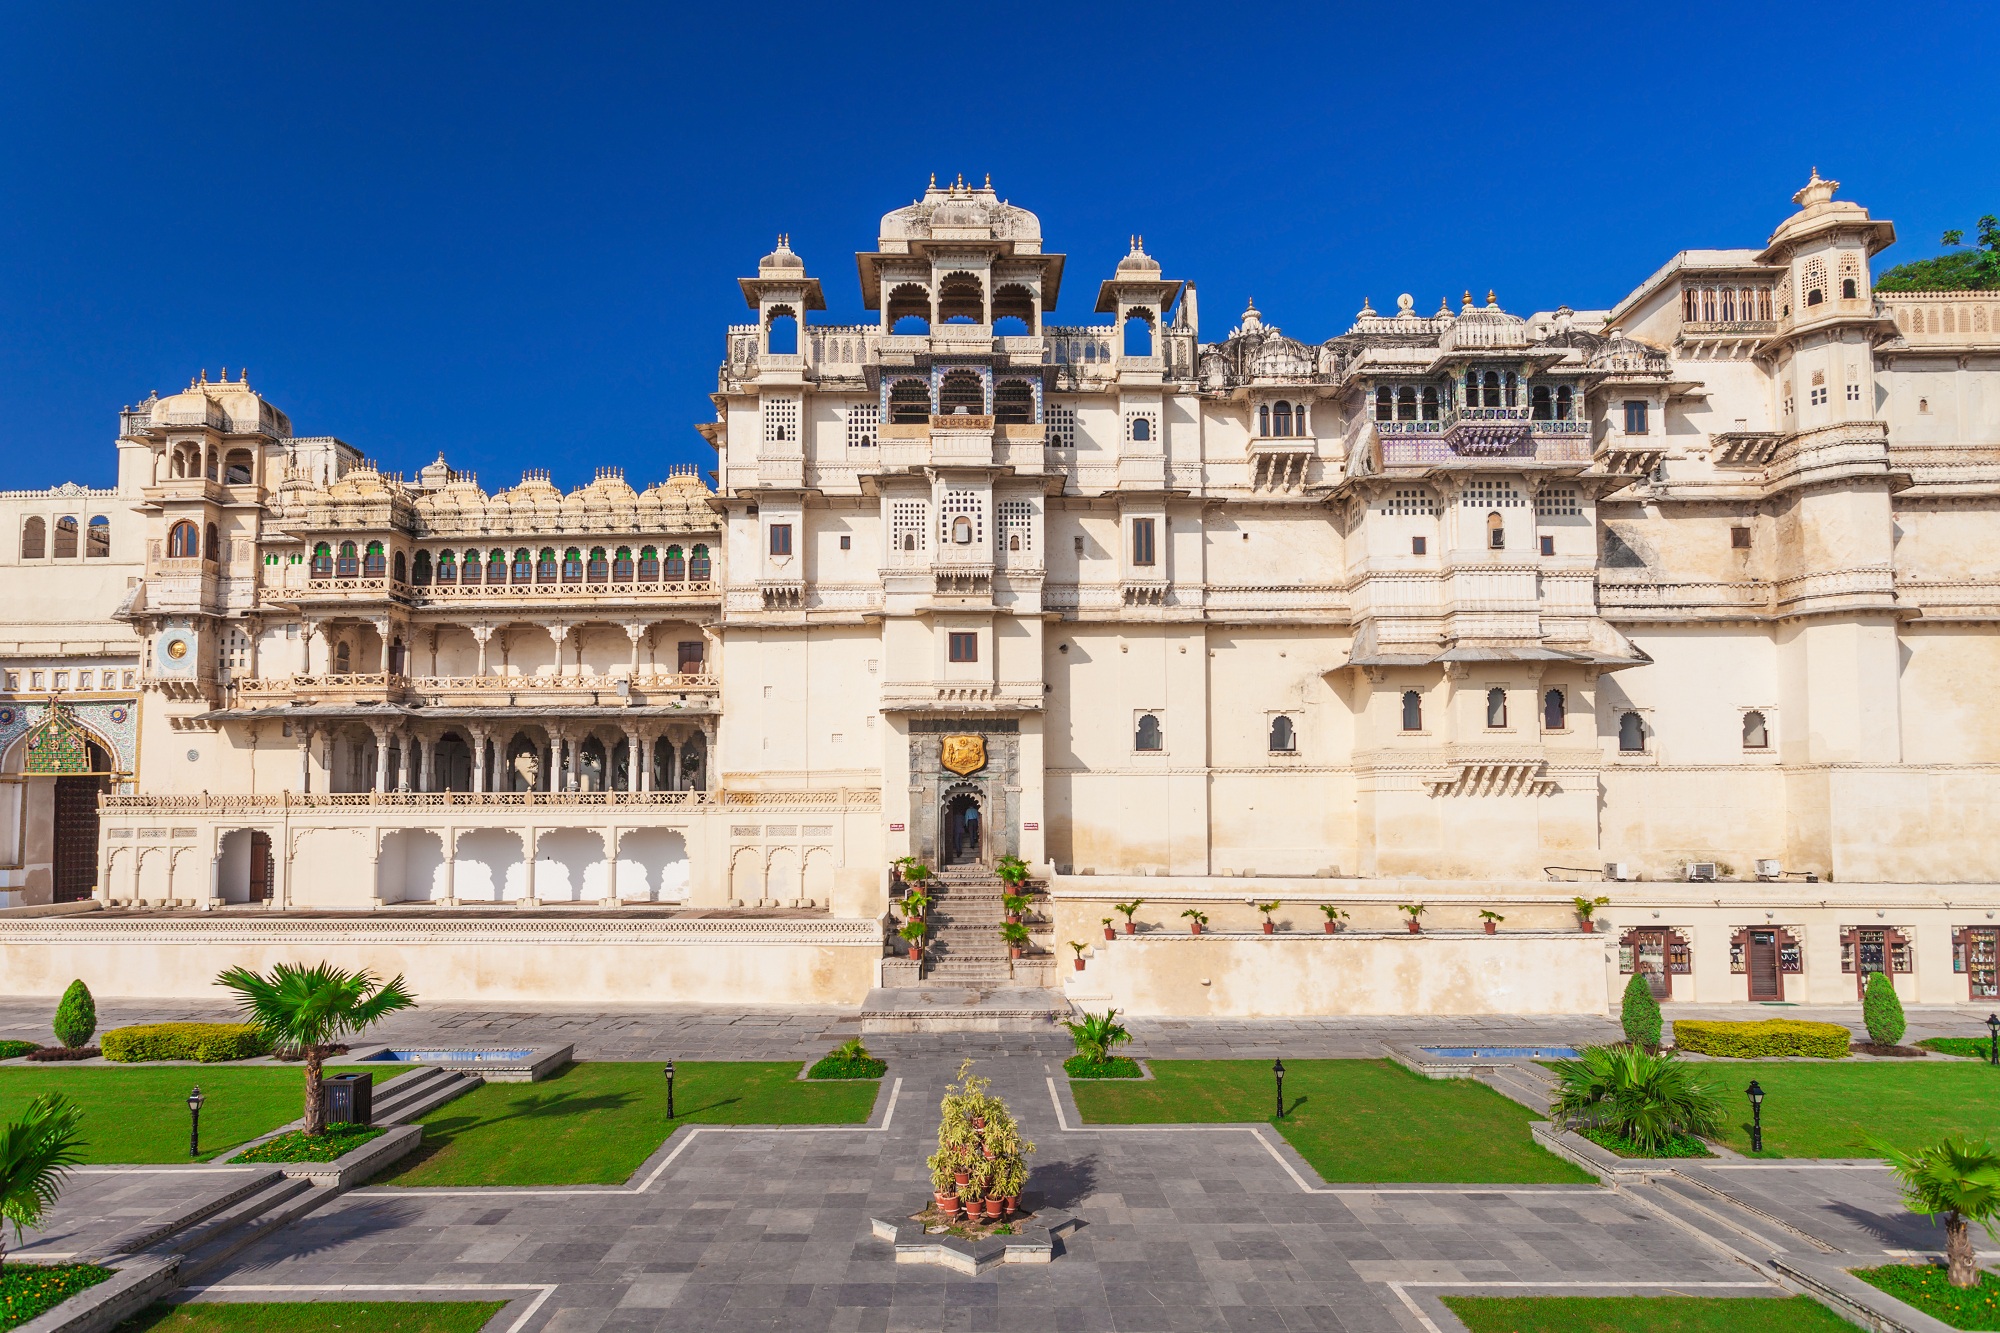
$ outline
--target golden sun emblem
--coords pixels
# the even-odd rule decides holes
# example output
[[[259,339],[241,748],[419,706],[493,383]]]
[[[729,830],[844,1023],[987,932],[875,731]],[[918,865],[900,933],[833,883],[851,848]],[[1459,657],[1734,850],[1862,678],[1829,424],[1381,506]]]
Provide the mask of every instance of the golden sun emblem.
[[[968,775],[985,767],[987,760],[985,742],[982,735],[947,735],[943,740],[941,750],[941,764],[944,769],[960,776]]]

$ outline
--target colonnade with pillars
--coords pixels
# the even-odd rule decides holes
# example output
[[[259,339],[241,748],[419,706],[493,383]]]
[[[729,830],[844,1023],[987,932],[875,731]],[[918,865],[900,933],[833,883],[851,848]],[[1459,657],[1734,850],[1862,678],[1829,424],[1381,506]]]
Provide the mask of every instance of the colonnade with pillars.
[[[710,790],[718,719],[710,714],[666,722],[654,718],[493,720],[442,723],[390,720],[295,722],[300,754],[301,792],[557,792]]]

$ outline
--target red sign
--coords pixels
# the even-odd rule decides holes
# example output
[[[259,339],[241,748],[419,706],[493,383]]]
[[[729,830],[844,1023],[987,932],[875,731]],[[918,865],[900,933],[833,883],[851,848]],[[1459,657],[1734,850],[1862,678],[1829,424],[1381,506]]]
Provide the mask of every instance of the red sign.
[[[1036,822],[1026,822],[1023,826],[1024,830],[1031,831],[1039,831],[1039,824]]]
[[[905,825],[901,823],[893,823],[889,826],[891,831],[905,831]]]

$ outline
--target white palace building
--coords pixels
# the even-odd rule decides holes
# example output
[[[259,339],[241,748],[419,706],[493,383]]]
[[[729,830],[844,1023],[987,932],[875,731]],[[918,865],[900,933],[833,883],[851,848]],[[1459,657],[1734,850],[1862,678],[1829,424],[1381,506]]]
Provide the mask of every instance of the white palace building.
[[[1895,231],[1814,175],[1764,245],[1680,252],[1609,309],[1509,313],[1493,294],[1285,318],[1340,330],[1318,342],[1287,337],[1253,305],[1203,338],[1194,284],[1168,276],[1138,241],[1056,320],[1066,265],[1029,211],[958,181],[888,213],[857,267],[868,324],[821,325],[822,283],[784,240],[739,283],[749,318],[728,330],[705,436],[716,463],[637,488],[613,467],[566,494],[542,471],[493,492],[443,457],[412,476],[386,474],[339,438],[303,436],[239,371],[120,413],[116,488],[0,493],[0,944],[8,992],[50,995],[80,975],[101,995],[205,997],[223,965],[316,957],[406,974],[426,1000],[862,1005],[874,988],[954,983],[1154,1014],[1603,1012],[1634,969],[1674,1002],[1854,1001],[1868,972],[1888,971],[1907,1002],[1987,1004],[2000,993],[2000,292],[1874,293],[1870,268]],[[893,859],[948,865],[968,904],[998,857],[1022,856],[1051,895],[1020,960],[962,912],[918,965],[889,931]],[[1574,898],[1608,899],[1584,931]]]

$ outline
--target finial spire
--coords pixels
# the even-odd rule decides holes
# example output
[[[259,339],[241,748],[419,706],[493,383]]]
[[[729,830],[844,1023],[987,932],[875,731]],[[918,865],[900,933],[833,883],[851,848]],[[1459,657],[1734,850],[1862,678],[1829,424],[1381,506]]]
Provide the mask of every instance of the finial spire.
[[[1497,309],[1497,299],[1494,289],[1489,289],[1487,300],[1487,307]]]

